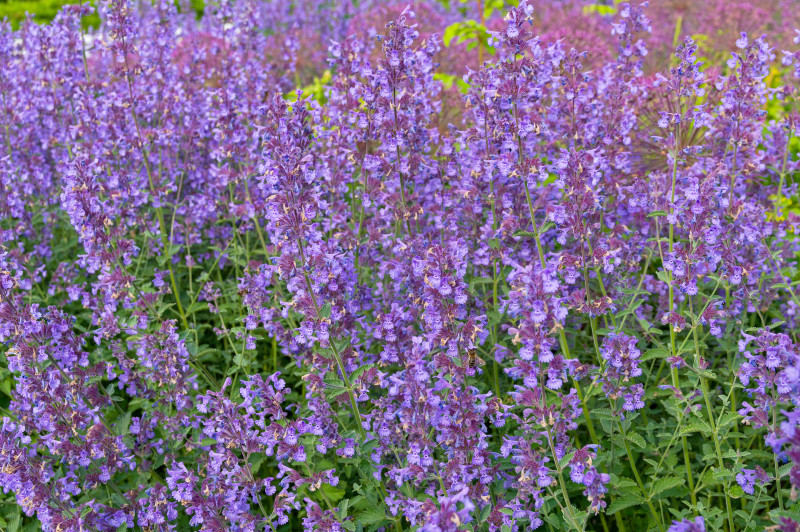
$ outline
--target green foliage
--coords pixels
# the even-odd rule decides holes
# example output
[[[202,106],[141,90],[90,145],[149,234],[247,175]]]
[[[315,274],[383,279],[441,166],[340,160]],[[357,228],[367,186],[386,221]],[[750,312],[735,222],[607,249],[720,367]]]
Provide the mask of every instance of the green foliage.
[[[608,5],[594,3],[596,4],[588,4],[583,7],[583,11],[584,15],[597,14],[603,16],[610,16],[616,14],[616,7]],[[615,4],[619,3],[615,1]]]
[[[53,19],[64,5],[83,3],[78,1],[48,0],[0,0],[0,20],[7,19],[15,30],[29,15],[33,15],[33,20],[38,23],[47,23]],[[97,28],[100,24],[100,19],[96,12],[83,18],[83,28]],[[190,0],[191,8],[199,15],[203,13],[205,5],[204,0]],[[90,4],[94,6],[96,1],[92,0]],[[176,0],[176,4],[180,3]]]
[[[488,45],[489,34],[486,25],[474,20],[465,20],[467,21],[454,23],[447,27],[443,35],[443,42],[446,47],[450,47],[454,39],[458,45],[467,42],[467,48],[471,50],[478,46],[482,47],[490,53],[494,55],[495,49]]]
[[[34,16],[33,20],[38,23],[45,23],[55,18],[62,6],[79,2],[67,2],[56,0],[32,0],[10,1],[0,1],[0,19],[6,19],[12,24],[12,28],[16,29],[27,18],[29,14]],[[94,14],[84,18],[84,27],[98,27],[100,21],[98,15]]]

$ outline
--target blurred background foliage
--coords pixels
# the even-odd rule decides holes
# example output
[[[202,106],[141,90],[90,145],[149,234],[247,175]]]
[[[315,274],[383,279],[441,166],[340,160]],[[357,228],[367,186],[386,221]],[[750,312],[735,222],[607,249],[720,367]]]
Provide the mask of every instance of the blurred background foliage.
[[[705,64],[724,64],[740,31],[759,32],[765,30],[775,31],[796,21],[783,10],[785,0],[761,0],[750,3],[733,2],[726,12],[714,12],[713,5],[725,5],[725,0],[708,0],[707,4],[685,0],[655,0],[650,2],[649,17],[661,21],[650,38],[651,44],[672,40],[672,47],[655,47],[651,52],[646,70],[657,70],[659,62],[670,61],[671,50],[686,36],[691,36],[699,45],[698,57]],[[459,11],[465,20],[448,25],[441,37],[446,48],[465,47],[477,60],[470,66],[474,68],[495,53],[490,43],[490,35],[509,6],[518,5],[518,0],[435,0],[449,11]],[[30,14],[36,23],[47,23],[55,17],[61,6],[81,2],[53,0],[0,0],[0,20],[7,19],[15,30]],[[553,21],[562,33],[578,32],[571,40],[586,41],[586,48],[598,53],[598,48],[593,45],[591,36],[597,29],[586,22],[596,22],[600,18],[614,16],[621,0],[602,0],[598,2],[565,2],[561,0],[543,0],[552,3],[549,8],[558,5],[582,4],[580,13],[585,19],[571,30],[557,21]],[[332,80],[331,71],[313,73],[313,80],[297,81],[298,89],[320,101],[325,99],[325,87]],[[451,72],[444,63],[436,76],[449,91],[454,85],[459,92],[466,93],[468,86],[462,79],[463,72]],[[782,100],[774,99],[767,103],[768,120],[776,120],[790,111]],[[179,9],[191,9],[200,17],[204,13],[206,0],[174,0]],[[800,197],[783,197],[785,212],[800,213]],[[775,69],[765,82],[772,88],[781,86],[786,73]],[[100,17],[94,13],[84,17],[84,28],[98,28]],[[800,140],[793,138],[790,150],[796,154],[800,149]],[[425,2],[406,0],[399,2],[416,8]],[[553,30],[546,25],[538,29],[547,36]],[[798,178],[790,175],[786,177],[790,184]],[[541,0],[532,0],[535,6],[540,7]],[[289,94],[289,99],[297,98],[297,94]],[[771,14],[766,19],[762,11]],[[350,0],[357,4],[364,0]],[[782,35],[787,40],[792,35]],[[304,0],[281,0],[291,2]]]
[[[0,0],[0,20],[7,18],[14,29],[17,29],[22,21],[29,15],[34,15],[34,21],[41,23],[46,23],[53,19],[63,5],[81,3],[83,2],[52,0]],[[95,13],[84,18],[84,26],[98,28],[100,21],[99,16]],[[190,0],[191,7],[201,16],[205,4],[204,0]],[[90,4],[95,5],[95,1],[91,1]],[[176,4],[181,5],[177,1]]]

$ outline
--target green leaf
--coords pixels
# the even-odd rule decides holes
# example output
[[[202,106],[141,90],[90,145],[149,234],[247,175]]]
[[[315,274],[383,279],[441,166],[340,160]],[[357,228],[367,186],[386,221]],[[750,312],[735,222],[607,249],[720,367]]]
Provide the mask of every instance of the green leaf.
[[[345,386],[343,380],[335,377],[327,377],[323,379],[327,387],[340,388],[344,388]]]
[[[96,375],[91,377],[90,377],[84,381],[84,386],[90,386],[94,384],[96,384],[102,381],[104,376],[100,375]]]
[[[651,498],[655,496],[664,491],[683,485],[686,481],[682,478],[676,477],[666,477],[655,480],[652,485],[650,490]]]
[[[447,74],[439,72],[434,74],[434,79],[440,81],[446,89],[450,89],[456,81],[457,78],[456,75],[451,74]]]
[[[581,530],[585,529],[584,523],[588,517],[588,514],[578,511],[573,505],[568,505],[569,510],[566,508],[562,508],[562,514],[564,518],[565,522],[571,522],[570,515],[575,519],[576,524],[579,525]]]
[[[779,522],[779,518],[783,517],[788,518],[792,520],[800,522],[800,512],[786,509],[786,510],[775,509],[769,512],[770,518],[773,522],[777,523]]]
[[[711,434],[713,431],[710,426],[707,422],[701,419],[693,419],[681,428],[680,435],[685,435],[694,432],[702,432],[705,434]]]
[[[351,382],[359,378],[364,373],[375,366],[371,363],[367,364],[361,366],[354,371],[350,376]]]
[[[614,485],[619,488],[626,488],[633,489],[638,488],[638,484],[633,480],[625,477],[620,477]]]
[[[467,94],[471,86],[462,78],[457,78],[456,80],[456,84],[459,90],[462,94]]]
[[[199,302],[200,301],[192,303],[187,309],[186,312],[187,315],[192,315],[198,312],[203,311],[208,309],[208,302],[205,301]]]
[[[387,519],[384,507],[380,506],[371,508],[363,512],[357,516],[357,522],[363,525],[373,525],[381,522]]]
[[[574,451],[570,453],[569,453],[563,457],[559,461],[560,468],[563,469],[567,466],[570,460],[574,457],[575,453]]]
[[[627,508],[641,504],[644,500],[639,496],[631,494],[627,494],[614,500],[608,507],[606,513],[608,515],[612,515]]]
[[[741,498],[744,494],[743,490],[739,484],[733,484],[729,489],[729,496],[735,499]]]
[[[462,23],[457,22],[448,26],[445,30],[443,34],[442,40],[445,47],[449,47],[454,38],[457,36],[462,26]]]
[[[332,486],[328,484],[322,484],[321,491],[334,503],[335,503],[343,498],[346,492],[344,489],[337,487]]]
[[[615,420],[619,417],[613,414],[612,410],[605,408],[595,408],[591,410],[590,414],[592,418],[599,419]]]
[[[654,333],[658,329],[653,329],[650,323],[638,317],[636,318],[641,328],[646,332],[650,332]]]
[[[131,419],[131,413],[132,412],[128,411],[118,417],[115,424],[114,430],[117,435],[122,436],[128,433],[128,431]]]
[[[199,445],[204,447],[216,445],[217,443],[216,439],[210,438],[203,438],[199,443]]]
[[[330,377],[323,379],[326,385],[325,392],[326,397],[330,399],[337,397],[348,392],[344,382],[341,379]]]
[[[625,438],[641,448],[646,448],[646,443],[643,437],[636,433],[628,433]]]
[[[127,506],[128,503],[126,499],[121,495],[117,493],[112,493],[111,496],[111,500],[115,503],[117,507],[121,508]]]
[[[659,359],[668,357],[670,354],[669,350],[665,348],[654,348],[646,351],[642,354],[640,358],[640,362],[641,362],[653,359]]]
[[[665,211],[661,210],[657,210],[652,212],[647,215],[648,218],[659,217],[666,216],[669,214]]]
[[[590,4],[583,6],[583,15],[597,14],[601,16],[610,16],[615,14],[617,10],[614,6],[599,4]]]
[[[497,324],[501,322],[503,317],[500,312],[496,311],[491,311],[486,314],[487,318],[487,322],[490,327]]]
[[[722,416],[718,424],[718,428],[723,428],[737,421],[743,417],[736,412],[725,412]]]
[[[320,310],[319,313],[322,318],[330,318],[331,312],[331,305],[328,301]]]
[[[11,518],[8,525],[7,532],[18,532],[21,522],[21,514],[17,514]]]
[[[347,518],[350,500],[348,499],[343,499],[340,503],[337,510],[337,515],[340,521],[344,521]]]

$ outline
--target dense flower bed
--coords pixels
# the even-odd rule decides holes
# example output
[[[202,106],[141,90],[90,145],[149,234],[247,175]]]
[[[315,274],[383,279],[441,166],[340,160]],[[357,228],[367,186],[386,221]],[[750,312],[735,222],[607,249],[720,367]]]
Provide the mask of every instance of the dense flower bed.
[[[81,22],[94,8],[67,5],[49,25],[0,23],[0,449],[0,528],[13,531],[312,530],[600,530],[607,531],[800,530],[800,343],[797,203],[800,41],[778,16],[782,2],[711,2],[771,35],[724,32],[733,25],[659,1],[653,7],[555,2],[509,6],[493,0],[473,4],[224,1],[208,6],[202,19],[171,2],[98,1],[101,28],[85,31]]]

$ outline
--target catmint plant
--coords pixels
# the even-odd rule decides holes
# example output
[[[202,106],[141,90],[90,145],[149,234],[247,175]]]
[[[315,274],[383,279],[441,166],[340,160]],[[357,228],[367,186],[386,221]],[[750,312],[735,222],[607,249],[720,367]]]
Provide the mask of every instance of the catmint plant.
[[[800,529],[800,421],[798,135],[798,18],[790,1],[713,0],[704,8],[661,1],[607,5],[585,2],[341,2],[213,1],[197,14],[189,2],[111,0],[63,7],[51,21],[0,22],[0,504],[0,529],[21,531],[472,531],[573,530],[689,532]]]

